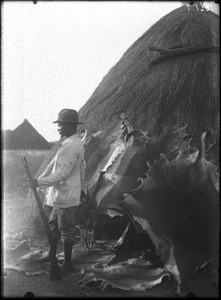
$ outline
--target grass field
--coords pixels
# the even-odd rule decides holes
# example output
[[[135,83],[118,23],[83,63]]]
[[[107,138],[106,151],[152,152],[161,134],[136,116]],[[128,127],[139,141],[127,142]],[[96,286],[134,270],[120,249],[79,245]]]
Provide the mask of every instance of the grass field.
[[[15,234],[23,230],[28,227],[27,221],[32,204],[33,203],[29,203],[29,199],[28,194],[30,193],[30,189],[27,183],[27,176],[23,165],[20,157],[23,155],[27,158],[32,175],[34,177],[44,159],[50,151],[23,150],[18,151],[12,150],[5,150],[3,153],[2,183],[3,199],[3,205],[4,233],[7,234]]]

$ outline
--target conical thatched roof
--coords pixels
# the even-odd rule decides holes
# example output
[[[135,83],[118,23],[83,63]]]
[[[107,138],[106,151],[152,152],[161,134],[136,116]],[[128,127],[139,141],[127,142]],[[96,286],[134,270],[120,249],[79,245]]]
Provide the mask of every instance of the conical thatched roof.
[[[95,132],[102,127],[106,129],[119,121],[120,114],[124,112],[128,120],[135,128],[139,128],[151,134],[160,133],[165,126],[172,126],[176,124],[181,126],[188,125],[187,131],[193,139],[193,144],[199,144],[200,137],[203,131],[213,130],[217,131],[219,104],[219,54],[210,52],[196,54],[168,59],[155,65],[149,63],[160,54],[149,50],[150,46],[166,49],[194,46],[209,45],[219,45],[219,17],[212,12],[198,11],[194,8],[189,11],[183,6],[166,15],[157,22],[138,39],[125,53],[115,66],[108,72],[85,105],[79,111],[80,118],[84,123],[90,133]]]
[[[5,132],[3,144],[5,149],[14,149],[16,150],[21,149],[25,149],[46,150],[51,148],[51,146],[42,135],[40,135],[34,127],[25,119],[21,124],[12,131],[7,131]]]

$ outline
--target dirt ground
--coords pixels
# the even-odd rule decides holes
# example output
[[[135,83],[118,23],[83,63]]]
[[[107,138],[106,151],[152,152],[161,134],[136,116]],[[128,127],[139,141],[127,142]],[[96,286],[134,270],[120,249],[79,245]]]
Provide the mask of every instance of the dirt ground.
[[[23,298],[32,295],[36,297],[51,298],[49,297],[68,298],[101,297],[142,297],[146,298],[151,297],[167,298],[176,297],[174,293],[170,291],[174,289],[171,282],[166,283],[162,283],[144,292],[131,292],[107,287],[104,292],[99,291],[99,289],[95,287],[82,287],[76,283],[77,274],[69,275],[65,276],[61,281],[50,281],[48,275],[44,274],[32,276],[28,276],[23,273],[11,269],[4,272],[2,286],[3,291],[2,294],[3,297],[19,297]],[[196,293],[197,297],[208,298],[218,298],[218,291],[217,287],[212,286],[208,279],[202,276],[197,278],[192,279],[189,286],[194,288],[191,289]]]
[[[111,245],[105,245],[104,249],[100,252],[94,250],[90,251],[83,245],[77,245],[72,252],[72,263],[75,271],[71,274],[63,276],[62,280],[56,281],[50,281],[50,263],[37,264],[34,260],[44,255],[48,248],[45,237],[41,236],[37,236],[30,238],[33,235],[27,235],[21,231],[18,235],[4,235],[3,261],[1,277],[1,296],[5,298],[30,298],[34,296],[36,298],[82,298],[93,297],[100,298],[104,297],[117,298],[135,298],[139,297],[144,298],[173,298],[177,297],[174,289],[175,285],[172,279],[160,282],[152,287],[140,291],[128,289],[129,284],[122,274],[120,279],[111,279],[113,283],[118,283],[112,285],[108,283],[104,290],[104,281],[100,280],[87,282],[82,282],[80,274],[82,269],[96,265],[105,266],[115,256],[113,252],[107,249],[111,249]],[[219,298],[219,291],[218,286],[212,284],[211,271],[204,269],[196,274],[190,279],[189,286],[190,290],[198,297],[205,298]],[[58,261],[60,264],[63,260],[63,248],[61,243],[58,250]],[[144,276],[146,271],[142,270]],[[141,285],[145,282],[141,280]],[[135,275],[134,279],[137,279]]]
[[[88,283],[85,281],[83,285],[80,274],[83,268],[92,266],[95,263],[103,264],[111,260],[113,256],[109,253],[103,254],[92,250],[91,252],[86,250],[84,246],[76,247],[72,253],[72,263],[74,267],[74,273],[63,275],[62,280],[51,281],[49,276],[50,268],[50,263],[43,263],[39,265],[39,263],[33,262],[33,258],[39,257],[45,254],[46,250],[42,251],[42,245],[41,249],[33,248],[31,253],[24,242],[15,249],[14,254],[10,253],[11,260],[7,260],[2,271],[1,296],[8,298],[29,298],[33,297],[40,298],[67,298],[108,297],[127,298],[134,297],[150,298],[154,297],[161,298],[173,298],[177,297],[174,288],[174,283],[172,279],[164,280],[150,288],[140,291],[124,290],[112,285],[108,284],[104,290],[101,289],[102,281],[92,281]],[[205,268],[197,273],[190,279],[189,286],[190,290],[198,297],[203,298],[219,298],[218,286],[212,284],[211,272]],[[59,264],[63,258],[63,252],[57,255]],[[121,284],[124,280],[124,286],[128,286],[122,275],[121,277]],[[22,253],[23,257],[19,260],[18,258]]]

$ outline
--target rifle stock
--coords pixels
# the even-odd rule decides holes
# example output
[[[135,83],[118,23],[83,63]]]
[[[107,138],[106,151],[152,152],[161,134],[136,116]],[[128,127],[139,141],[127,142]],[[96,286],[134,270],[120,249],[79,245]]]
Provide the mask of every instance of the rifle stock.
[[[50,247],[55,247],[54,244],[54,240],[53,235],[50,228],[48,224],[48,220],[43,208],[42,204],[37,191],[36,187],[33,186],[32,188],[37,204],[41,217],[43,223],[48,239]],[[50,276],[50,280],[60,280],[62,277],[61,272],[57,261],[56,254],[53,258],[52,256],[51,265]],[[33,180],[29,167],[28,163],[25,156],[22,156],[21,159],[23,163],[25,169],[28,176],[29,180]]]

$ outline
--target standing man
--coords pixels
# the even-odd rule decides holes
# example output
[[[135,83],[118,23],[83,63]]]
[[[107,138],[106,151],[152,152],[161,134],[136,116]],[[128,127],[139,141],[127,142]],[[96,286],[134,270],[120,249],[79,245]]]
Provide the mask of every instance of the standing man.
[[[46,199],[46,204],[53,207],[49,220],[49,224],[54,238],[54,247],[50,247],[48,254],[39,261],[44,262],[50,261],[52,256],[56,255],[58,240],[62,238],[64,245],[64,261],[61,267],[62,271],[69,272],[73,270],[71,262],[72,248],[75,237],[75,227],[74,223],[81,201],[85,201],[87,197],[85,190],[85,172],[86,164],[84,158],[84,148],[81,140],[77,133],[77,124],[83,124],[78,121],[78,115],[76,110],[70,109],[62,109],[58,115],[58,119],[52,123],[58,123],[58,131],[61,137],[65,138],[61,144],[55,156],[49,164],[44,172],[38,178],[28,182],[30,186],[34,186],[42,189],[49,188]]]

